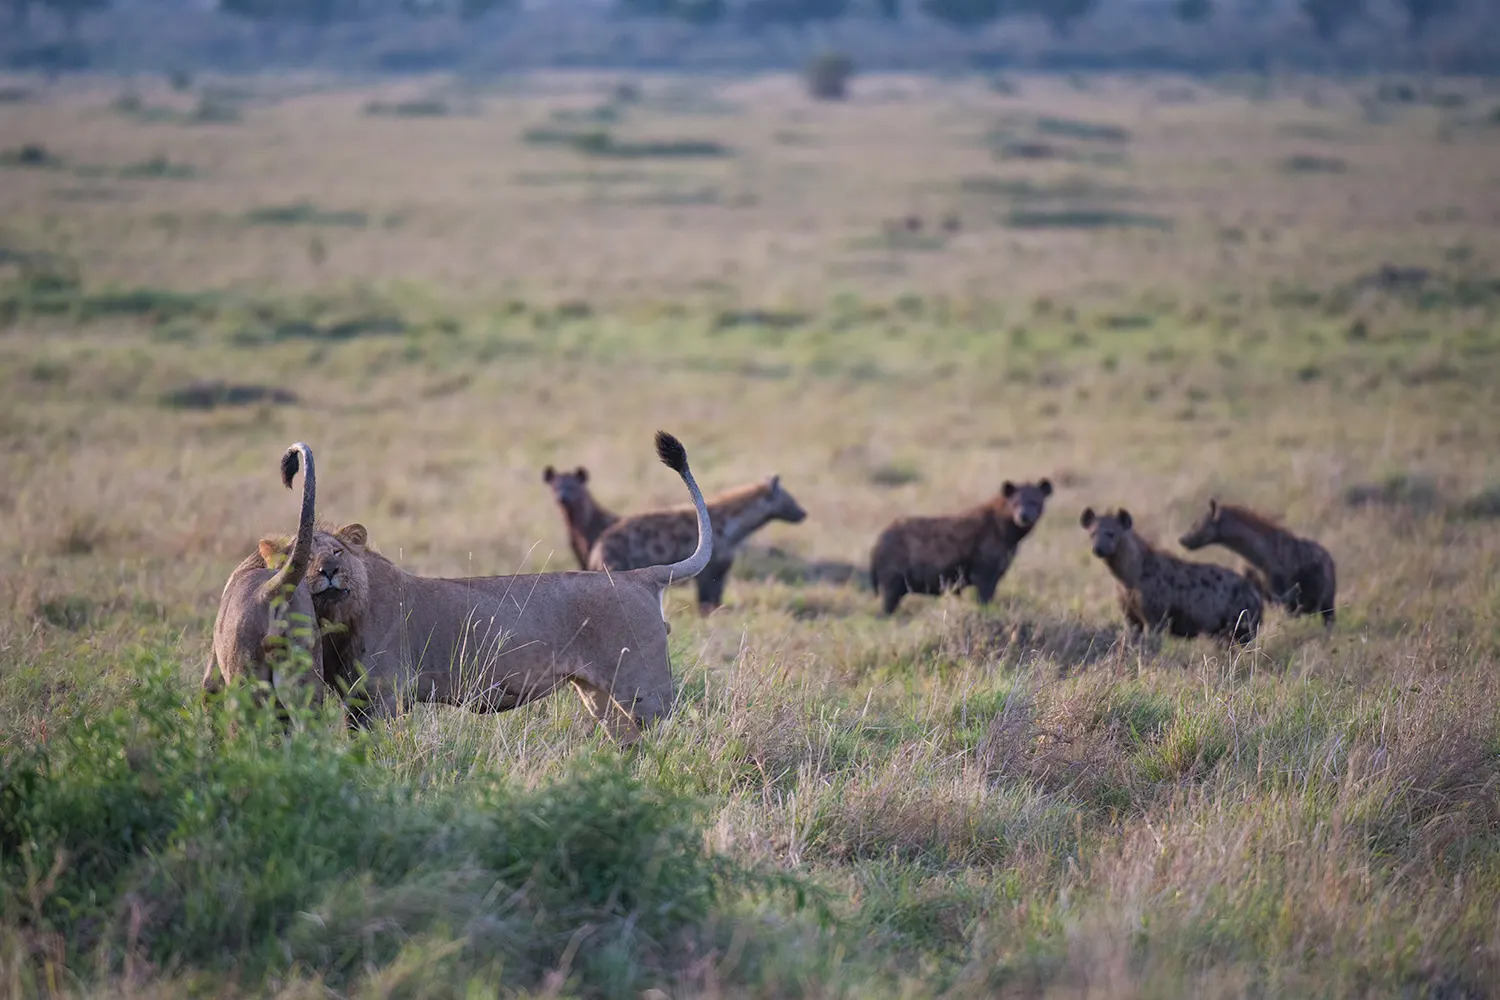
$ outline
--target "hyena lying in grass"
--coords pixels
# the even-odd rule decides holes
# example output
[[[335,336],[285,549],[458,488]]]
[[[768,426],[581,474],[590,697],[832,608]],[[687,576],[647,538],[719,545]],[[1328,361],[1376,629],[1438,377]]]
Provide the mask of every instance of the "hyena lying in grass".
[[[1335,624],[1336,566],[1329,552],[1317,542],[1297,536],[1266,518],[1241,506],[1225,504],[1211,498],[1207,513],[1178,541],[1189,551],[1215,544],[1222,545],[1245,559],[1249,565],[1245,573],[1260,589],[1266,600],[1281,605],[1293,615],[1321,614],[1326,627]]]
[[[601,534],[621,518],[596,502],[588,487],[589,474],[585,467],[580,466],[573,472],[559,472],[549,464],[543,471],[543,481],[550,487],[563,514],[568,531],[570,544],[580,569],[588,569],[589,554]]]
[[[987,605],[1014,558],[1020,544],[1037,523],[1053,490],[1049,480],[1043,479],[1036,483],[1015,484],[1006,480],[999,494],[982,504],[955,515],[901,518],[889,525],[878,538],[871,555],[871,585],[881,596],[883,613],[892,614],[905,593],[934,595],[975,585],[979,603]]]
[[[719,606],[738,545],[769,521],[778,519],[797,524],[806,518],[806,512],[782,486],[778,475],[722,494],[706,501],[713,530],[713,556],[707,568],[697,578],[700,614],[707,614]],[[623,517],[601,534],[590,553],[588,568],[595,570],[625,570],[679,561],[678,553],[691,552],[696,541],[697,531],[693,507],[683,507]]]
[[[1168,630],[1173,635],[1185,637],[1209,634],[1233,643],[1248,643],[1258,633],[1264,605],[1257,587],[1244,575],[1218,565],[1190,562],[1157,550],[1133,531],[1133,519],[1125,508],[1112,515],[1096,515],[1092,508],[1084,509],[1079,523],[1090,533],[1093,554],[1103,560],[1118,583],[1120,605],[1133,632]]]

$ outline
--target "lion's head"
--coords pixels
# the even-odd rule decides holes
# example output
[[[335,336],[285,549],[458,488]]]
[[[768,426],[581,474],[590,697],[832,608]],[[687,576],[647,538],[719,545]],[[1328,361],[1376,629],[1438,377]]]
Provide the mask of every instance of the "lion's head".
[[[346,624],[360,619],[370,600],[369,572],[366,564],[368,533],[363,525],[356,523],[330,530],[324,529],[315,531],[306,581],[320,619]]]

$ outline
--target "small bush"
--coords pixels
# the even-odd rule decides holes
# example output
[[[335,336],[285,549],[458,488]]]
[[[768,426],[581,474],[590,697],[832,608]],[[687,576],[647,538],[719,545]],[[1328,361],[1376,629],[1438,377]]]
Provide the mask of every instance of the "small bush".
[[[1173,228],[1172,220],[1164,216],[1107,209],[1077,208],[1053,210],[1015,209],[1005,216],[1004,223],[1012,228],[1027,229],[1077,229],[1136,228],[1166,231]]]
[[[1500,520],[1500,485],[1490,486],[1467,498],[1453,508],[1452,515],[1459,520],[1486,521]]]
[[[580,131],[547,127],[528,129],[522,136],[524,142],[534,145],[557,145],[569,148],[584,155],[605,158],[632,159],[661,158],[711,158],[727,156],[732,151],[726,146],[714,140],[684,139],[619,140],[606,130]]]
[[[296,403],[299,399],[294,393],[280,387],[255,384],[230,383],[223,380],[200,380],[162,394],[161,403],[166,408],[208,410],[229,406]]]
[[[94,615],[94,604],[89,598],[79,595],[70,595],[44,601],[37,606],[37,617],[49,625],[69,631],[79,631],[88,626]],[[0,847],[4,847],[3,831],[0,831]],[[4,795],[0,795],[1,802]]]
[[[191,165],[174,163],[161,154],[147,160],[125,166],[118,171],[118,176],[125,179],[190,179],[196,175],[196,170]]]
[[[243,114],[237,105],[224,100],[208,96],[204,96],[185,119],[186,124],[226,124],[235,123],[241,120]]]
[[[921,481],[922,477],[920,469],[910,463],[898,462],[887,462],[870,470],[866,478],[873,485],[886,488],[894,488]]]
[[[1099,142],[1120,143],[1128,142],[1130,138],[1129,130],[1120,126],[1065,118],[1044,116],[1036,120],[1036,129],[1041,134],[1057,137]]]
[[[426,98],[394,102],[372,101],[365,105],[364,111],[366,115],[410,118],[424,118],[445,117],[454,113],[448,102],[435,98]]]
[[[817,55],[810,62],[805,71],[805,81],[809,95],[818,101],[844,100],[848,94],[848,85],[854,71],[853,61],[844,53],[830,52]]]
[[[1350,486],[1345,492],[1345,503],[1353,508],[1372,506],[1407,510],[1416,514],[1427,513],[1437,508],[1441,501],[1441,494],[1435,481],[1428,476],[1401,472],[1395,473],[1376,483],[1363,483]]]
[[[0,166],[24,168],[58,169],[65,165],[63,159],[57,156],[40,143],[29,143],[0,153]]]
[[[364,212],[348,210],[323,210],[305,200],[288,204],[267,206],[251,210],[243,216],[247,223],[262,225],[302,225],[364,227],[369,223],[369,216]]]
[[[1307,154],[1295,154],[1283,160],[1280,167],[1283,172],[1295,174],[1340,174],[1348,172],[1349,166],[1347,162],[1339,158]]]

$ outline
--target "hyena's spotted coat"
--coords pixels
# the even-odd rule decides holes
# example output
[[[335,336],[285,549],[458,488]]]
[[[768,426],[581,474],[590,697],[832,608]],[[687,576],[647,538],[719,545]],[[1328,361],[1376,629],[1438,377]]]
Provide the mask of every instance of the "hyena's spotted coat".
[[[1245,573],[1260,589],[1265,599],[1282,606],[1293,615],[1321,614],[1326,627],[1335,623],[1336,574],[1334,561],[1328,551],[1315,541],[1297,536],[1266,518],[1246,508],[1210,499],[1207,514],[1178,540],[1185,549],[1194,550],[1213,544],[1221,545],[1244,558],[1249,565]]]
[[[750,535],[770,521],[779,519],[795,524],[805,519],[807,513],[781,484],[779,475],[766,480],[732,490],[707,500],[713,531],[713,555],[708,567],[696,577],[700,613],[707,614],[719,606],[737,548]],[[623,517],[604,531],[596,541],[589,555],[588,568],[595,570],[624,570],[679,561],[675,553],[690,552],[696,544],[696,522],[693,508],[683,507]]]
[[[1020,544],[1036,525],[1052,492],[1050,480],[1043,479],[1036,483],[1015,484],[1006,480],[999,495],[957,515],[901,518],[893,522],[881,533],[871,553],[871,586],[880,594],[884,614],[892,614],[905,594],[935,595],[975,585],[979,603],[987,605],[1014,558]]]
[[[1259,591],[1247,577],[1221,566],[1186,561],[1155,549],[1133,530],[1133,518],[1124,508],[1112,515],[1096,515],[1091,507],[1084,510],[1079,523],[1089,532],[1094,555],[1103,559],[1118,583],[1120,605],[1133,632],[1166,630],[1174,635],[1186,637],[1209,634],[1234,643],[1248,643],[1258,632],[1264,607]]]
[[[562,511],[568,531],[570,546],[581,569],[588,569],[590,552],[601,534],[619,520],[619,516],[597,503],[588,487],[589,472],[582,465],[572,472],[559,472],[549,464],[543,471],[543,480],[551,489],[555,499]]]

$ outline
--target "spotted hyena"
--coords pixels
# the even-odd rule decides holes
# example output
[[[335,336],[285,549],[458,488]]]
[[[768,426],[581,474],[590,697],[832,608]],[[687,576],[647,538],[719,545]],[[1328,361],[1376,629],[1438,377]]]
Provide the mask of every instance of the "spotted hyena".
[[[879,536],[871,554],[871,586],[880,594],[885,615],[893,612],[906,593],[933,595],[974,585],[980,605],[988,603],[1014,558],[1018,548],[1042,516],[1046,500],[1054,491],[1049,479],[1031,483],[1005,482],[999,494],[982,504],[955,515],[901,518],[890,524]]]
[[[543,471],[543,480],[550,488],[563,514],[568,531],[570,545],[581,569],[588,569],[589,554],[600,535],[620,518],[596,502],[588,487],[589,471],[581,465],[571,472],[557,470],[549,464]]]
[[[1259,591],[1247,577],[1222,566],[1186,561],[1155,549],[1135,532],[1129,511],[1122,508],[1114,514],[1096,515],[1092,508],[1084,509],[1080,521],[1091,537],[1093,554],[1103,560],[1118,583],[1120,605],[1133,632],[1166,630],[1174,635],[1186,637],[1208,634],[1236,643],[1247,643],[1257,634],[1264,609]]]
[[[1297,536],[1266,518],[1246,508],[1210,499],[1207,513],[1179,540],[1184,549],[1195,550],[1211,544],[1221,545],[1243,557],[1249,563],[1245,573],[1260,589],[1265,599],[1282,606],[1293,615],[1321,614],[1326,627],[1335,624],[1336,566],[1329,552],[1315,541]]]
[[[696,578],[701,613],[706,614],[721,605],[724,587],[738,546],[750,535],[773,519],[797,524],[806,518],[806,512],[781,484],[779,476],[728,491],[707,501],[714,534],[712,561]],[[590,553],[588,568],[595,570],[620,570],[672,563],[683,557],[676,554],[691,552],[696,543],[697,529],[694,510],[690,506],[623,517],[601,534]]]

